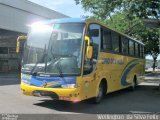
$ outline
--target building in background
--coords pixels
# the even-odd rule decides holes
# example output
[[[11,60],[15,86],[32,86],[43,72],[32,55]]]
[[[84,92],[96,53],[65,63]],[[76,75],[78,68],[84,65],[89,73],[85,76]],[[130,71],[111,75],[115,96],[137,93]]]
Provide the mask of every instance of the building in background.
[[[61,13],[55,11],[25,0],[0,0],[0,72],[14,72],[19,70],[21,62],[21,57],[23,50],[22,48],[23,44],[21,44],[21,51],[18,55],[15,51],[16,51],[16,40],[18,36],[23,34],[27,34],[29,27],[26,25],[29,25],[35,22],[48,19],[64,18],[69,17]]]

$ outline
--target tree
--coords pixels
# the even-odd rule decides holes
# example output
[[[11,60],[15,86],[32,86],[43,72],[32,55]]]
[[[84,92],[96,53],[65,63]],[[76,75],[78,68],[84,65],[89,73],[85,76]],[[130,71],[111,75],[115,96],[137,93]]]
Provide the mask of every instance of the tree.
[[[152,29],[146,28],[145,30],[144,28],[144,32],[143,30],[140,35],[141,39],[143,39],[143,41],[145,44],[145,51],[146,53],[151,55],[153,58],[153,70],[155,70],[156,64],[155,65],[158,56],[159,54],[159,31],[158,33],[157,29]]]
[[[150,18],[155,19],[160,19],[160,1],[156,0],[75,0],[77,5],[78,4],[82,4],[84,10],[89,11],[93,14],[93,16],[89,16],[95,18],[101,21],[105,24],[114,29],[121,32],[140,40],[145,43],[145,49],[146,47],[145,53],[150,55],[152,56],[154,61],[153,65],[153,69],[155,69],[155,63],[159,53],[160,53],[158,43],[159,45],[159,35],[160,37],[159,29],[152,28],[148,28],[144,25],[142,20]]]
[[[126,12],[120,12],[114,15],[112,15],[112,19],[106,19],[103,21],[102,19],[102,22],[113,29],[115,29],[115,30],[126,34],[135,38],[137,38],[137,31],[141,31],[139,30],[143,31],[141,30],[144,29],[144,25],[142,21],[139,18],[135,17],[135,18],[131,20],[130,18],[129,20]]]
[[[133,18],[131,17],[137,16],[141,18],[147,18],[151,17],[157,19],[159,19],[160,15],[160,1],[156,0],[75,0],[76,4],[82,4],[83,8],[87,11],[89,11],[101,19],[104,19],[110,17],[114,14],[120,11],[127,11],[129,17]]]

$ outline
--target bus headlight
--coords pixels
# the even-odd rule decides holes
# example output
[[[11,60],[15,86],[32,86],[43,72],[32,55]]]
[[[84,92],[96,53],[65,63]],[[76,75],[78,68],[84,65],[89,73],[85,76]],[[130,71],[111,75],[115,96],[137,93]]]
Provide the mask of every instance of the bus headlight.
[[[75,88],[80,87],[76,84],[65,84],[60,86],[63,88]]]

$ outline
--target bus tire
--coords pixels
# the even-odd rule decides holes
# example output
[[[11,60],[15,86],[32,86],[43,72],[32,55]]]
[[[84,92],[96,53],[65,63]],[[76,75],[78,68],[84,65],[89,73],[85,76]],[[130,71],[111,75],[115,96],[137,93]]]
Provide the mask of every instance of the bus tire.
[[[98,95],[95,97],[94,97],[92,101],[96,104],[99,104],[102,100],[106,93],[106,83],[102,81],[101,82],[99,85],[98,91]]]
[[[134,91],[136,89],[137,85],[137,78],[138,77],[134,76],[131,86],[131,90]]]

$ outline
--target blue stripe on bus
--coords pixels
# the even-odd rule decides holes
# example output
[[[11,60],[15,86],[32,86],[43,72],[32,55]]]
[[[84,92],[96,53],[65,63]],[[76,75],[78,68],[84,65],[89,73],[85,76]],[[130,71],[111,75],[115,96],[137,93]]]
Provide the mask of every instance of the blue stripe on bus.
[[[22,82],[27,82],[31,85],[37,86],[39,87],[43,87],[43,86],[45,83],[50,84],[46,86],[48,87],[52,87],[50,88],[57,87],[61,87],[61,85],[70,84],[75,84],[76,82],[76,78],[75,76],[63,77],[64,78],[60,77],[43,77],[35,76],[24,74],[22,74]],[[27,77],[28,76],[30,77]]]
[[[121,85],[125,86],[131,84],[127,82],[127,77],[129,73],[139,62],[139,60],[135,59],[137,60],[134,60],[128,63],[129,64],[125,67],[123,72],[122,73],[121,81]]]

